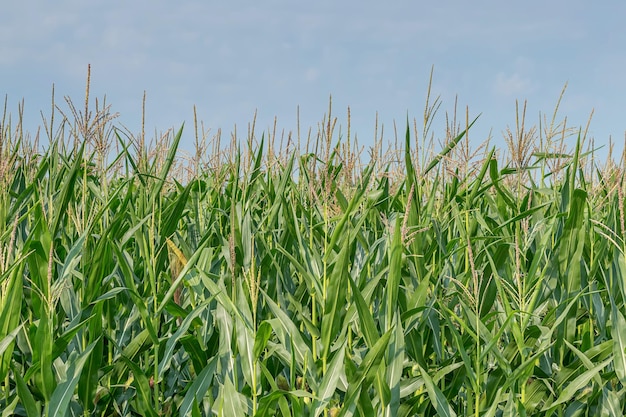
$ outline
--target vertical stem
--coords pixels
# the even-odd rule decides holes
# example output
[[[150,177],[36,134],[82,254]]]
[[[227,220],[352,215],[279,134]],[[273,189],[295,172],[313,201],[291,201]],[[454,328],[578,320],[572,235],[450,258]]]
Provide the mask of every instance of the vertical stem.
[[[325,306],[325,302],[327,297],[327,288],[328,284],[327,273],[327,263],[326,256],[324,256],[323,265],[323,284],[322,305]],[[324,242],[324,253],[327,254],[329,249],[328,244],[328,202],[325,200],[324,209],[325,237]],[[323,352],[322,363],[322,370],[324,376],[327,370],[327,357],[326,352]],[[325,308],[324,306],[322,315],[326,314],[325,313]]]
[[[317,312],[317,296],[315,285],[312,281],[311,287],[312,309],[312,321],[314,326],[317,327],[318,323]],[[314,248],[313,235],[314,231],[313,224],[313,212],[312,208],[309,211],[309,248]],[[318,358],[317,353],[317,337],[314,335],[312,335],[312,352],[313,360],[317,361]],[[312,200],[310,205],[312,206]]]
[[[156,247],[155,243],[156,235],[155,231],[156,225],[157,204],[156,201],[152,201],[152,210],[151,221],[149,231],[149,256],[151,261],[149,269],[149,277],[152,293],[154,311],[156,312],[158,308],[158,291],[156,275]],[[153,348],[153,384],[154,382],[153,391],[154,409],[159,411],[159,395],[158,372],[158,345],[154,345]],[[155,199],[160,197],[156,196]]]

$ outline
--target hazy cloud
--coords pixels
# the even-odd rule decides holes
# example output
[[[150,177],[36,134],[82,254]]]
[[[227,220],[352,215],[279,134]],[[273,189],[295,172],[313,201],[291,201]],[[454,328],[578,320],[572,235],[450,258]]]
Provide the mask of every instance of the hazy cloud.
[[[386,123],[422,113],[431,65],[435,67],[432,96],[443,95],[442,113],[451,108],[458,93],[460,109],[468,103],[474,112],[482,112],[481,125],[488,130],[501,120],[511,120],[503,111],[516,98],[532,98],[534,103],[554,102],[564,82],[570,80],[579,97],[589,99],[589,108],[594,107],[593,97],[602,97],[603,108],[622,109],[626,106],[617,91],[625,82],[618,40],[625,39],[621,17],[626,10],[625,2],[609,0],[601,5],[580,0],[530,1],[519,3],[504,3],[491,0],[434,2],[360,0],[301,2],[282,0],[222,2],[148,0],[122,1],[37,0],[5,4],[0,19],[0,79],[5,80],[1,92],[16,98],[25,95],[30,108],[48,108],[49,83],[54,82],[67,91],[56,91],[61,95],[82,91],[86,66],[91,62],[93,89],[107,93],[115,110],[131,120],[139,119],[142,92],[147,89],[149,118],[168,127],[190,119],[190,103],[198,103],[199,115],[224,128],[248,121],[255,108],[261,109],[257,126],[272,125],[275,113],[283,121],[292,121],[297,104],[301,104],[302,125],[315,125],[327,107],[328,94],[332,94],[339,108],[352,107],[352,128],[368,138],[377,110]]]
[[[304,79],[308,82],[312,82],[316,81],[319,77],[320,71],[316,68],[308,68],[305,73]]]
[[[496,76],[493,87],[495,94],[514,97],[527,95],[533,91],[533,85],[530,79],[519,74],[520,73],[515,73],[508,75],[504,73],[498,73]]]

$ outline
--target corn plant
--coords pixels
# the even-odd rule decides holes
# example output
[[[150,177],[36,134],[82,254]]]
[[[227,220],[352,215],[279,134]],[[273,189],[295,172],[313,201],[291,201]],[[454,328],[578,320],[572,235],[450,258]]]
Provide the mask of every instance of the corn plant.
[[[507,137],[510,160],[486,144],[479,160],[472,159],[467,136],[476,120],[448,126],[439,150],[426,145],[439,101],[427,101],[422,133],[411,122],[386,158],[373,147],[370,160],[363,164],[354,138],[338,136],[330,107],[317,135],[277,150],[275,132],[255,133],[224,148],[217,135],[208,157],[198,151],[187,166],[178,151],[185,129],[163,133],[153,146],[116,126],[107,106],[91,109],[88,89],[84,111],[69,103],[67,115],[53,101],[53,114],[45,124],[49,145],[34,144],[20,126],[5,116],[0,127],[0,402],[1,415],[292,416],[518,416],[624,415],[626,376],[626,238],[623,165],[597,163],[583,132],[566,140],[569,129],[554,118],[545,131],[524,128],[524,114]],[[196,124],[196,147],[208,150],[198,133]]]

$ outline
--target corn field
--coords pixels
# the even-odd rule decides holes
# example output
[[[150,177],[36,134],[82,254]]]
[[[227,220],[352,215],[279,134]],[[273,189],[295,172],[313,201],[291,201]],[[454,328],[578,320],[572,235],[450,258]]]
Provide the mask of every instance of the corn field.
[[[24,133],[19,119],[13,123],[5,110],[0,136],[0,408],[2,416],[313,416],[620,416],[626,414],[626,275],[625,184],[623,160],[599,164],[583,129],[572,131],[555,116],[538,127],[525,128],[525,113],[519,109],[514,129],[505,131],[506,153],[486,143],[473,152],[468,140],[473,120],[449,120],[441,137],[429,130],[439,101],[427,101],[422,128],[410,121],[387,152],[378,139],[365,163],[357,139],[340,132],[330,107],[316,134],[283,137],[272,131],[257,135],[252,125],[243,141],[234,135],[226,145],[199,126],[166,132],[151,144],[117,126],[106,104],[90,110],[88,94],[84,110],[56,107],[42,129],[49,142],[44,147]],[[195,131],[196,154],[184,157],[178,147],[186,131]]]

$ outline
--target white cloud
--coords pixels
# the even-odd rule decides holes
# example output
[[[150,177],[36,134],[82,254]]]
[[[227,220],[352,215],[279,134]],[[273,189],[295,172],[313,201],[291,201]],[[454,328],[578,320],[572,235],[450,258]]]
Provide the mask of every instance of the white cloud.
[[[527,95],[533,91],[533,84],[530,79],[521,75],[517,72],[509,75],[501,72],[496,75],[496,78],[493,84],[493,89],[495,94],[503,96],[522,96]]]
[[[312,82],[316,81],[319,77],[320,73],[319,69],[312,67],[307,69],[304,75],[305,80],[308,82]]]

